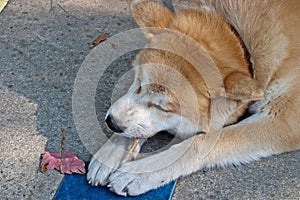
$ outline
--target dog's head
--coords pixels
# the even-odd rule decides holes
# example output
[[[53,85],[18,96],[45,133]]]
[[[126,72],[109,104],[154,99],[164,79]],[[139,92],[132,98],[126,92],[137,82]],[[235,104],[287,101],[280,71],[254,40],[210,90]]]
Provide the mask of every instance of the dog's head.
[[[147,138],[163,130],[180,135],[182,137],[188,137],[198,132],[206,132],[209,128],[212,115],[211,110],[211,90],[209,93],[207,82],[203,77],[209,74],[204,74],[186,59],[190,54],[195,54],[199,65],[206,65],[204,69],[211,69],[215,67],[213,62],[201,62],[207,60],[207,54],[203,51],[198,51],[191,45],[191,41],[197,44],[197,31],[191,31],[194,25],[190,21],[194,17],[188,12],[184,11],[176,15],[160,4],[155,2],[147,1],[138,2],[134,1],[132,5],[132,9],[133,15],[140,27],[155,27],[144,29],[145,35],[149,42],[145,49],[141,50],[133,63],[135,71],[135,78],[131,87],[125,95],[113,104],[107,112],[106,121],[110,129],[123,135],[129,137]],[[240,105],[235,101],[230,100],[226,102],[226,106],[220,106],[218,110],[220,117],[225,119],[216,120],[220,127],[226,124]],[[217,91],[221,85],[217,85],[209,88]],[[177,54],[173,49],[181,52]],[[186,35],[189,39],[184,39]]]

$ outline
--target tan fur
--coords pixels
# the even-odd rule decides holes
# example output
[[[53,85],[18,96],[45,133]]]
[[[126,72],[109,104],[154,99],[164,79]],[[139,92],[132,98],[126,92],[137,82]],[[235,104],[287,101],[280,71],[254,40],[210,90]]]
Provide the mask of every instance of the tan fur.
[[[151,16],[147,16],[146,22],[144,18],[145,17],[144,13],[150,12],[154,8],[158,8],[159,4],[149,1],[140,2],[140,5],[133,8],[134,16],[141,27],[146,27],[167,28],[184,34],[192,38],[200,44],[208,53],[213,59],[216,65],[217,65],[224,80],[227,92],[227,97],[231,96],[236,99],[254,99],[261,98],[263,94],[258,83],[250,78],[251,76],[248,65],[246,61],[244,52],[239,40],[231,29],[228,23],[223,20],[216,12],[207,12],[204,10],[184,10],[178,11],[175,15],[165,11],[165,7],[160,9],[163,15],[159,15],[155,12]],[[149,31],[146,35],[147,38],[153,39],[153,35],[158,35],[158,33]],[[235,84],[237,80],[240,80],[239,85]],[[160,38],[160,42],[164,43],[163,38]],[[188,74],[196,74],[192,72],[188,72]],[[161,19],[163,23],[158,23]],[[239,87],[241,84],[244,88]],[[143,10],[143,13],[138,11]],[[149,34],[152,37],[147,37]],[[194,78],[190,80],[195,80]]]
[[[256,1],[234,0],[197,0],[200,10],[181,10],[173,14],[160,4],[156,2],[135,0],[132,6],[133,15],[140,27],[146,27],[145,34],[149,42],[149,46],[138,54],[134,63],[138,69],[134,85],[136,100],[142,99],[137,105],[146,110],[156,106],[163,110],[158,116],[167,120],[173,116],[181,116],[196,126],[192,128],[186,127],[192,134],[177,129],[169,129],[173,134],[177,134],[185,140],[169,149],[151,156],[127,163],[111,175],[106,173],[95,160],[91,166],[91,172],[88,178],[94,182],[98,180],[99,175],[110,182],[109,186],[119,195],[138,195],[167,183],[181,176],[190,174],[204,167],[221,166],[244,163],[275,154],[300,149],[300,78],[300,2],[296,0],[276,0]],[[168,32],[167,28],[188,36],[201,46],[212,59],[220,73],[225,87],[225,93],[220,92],[220,85],[215,85],[212,89],[206,81],[208,74],[198,73],[201,68],[212,69],[213,65],[205,61],[205,52],[196,50],[187,40],[173,32]],[[183,55],[195,54],[203,62],[196,66],[174,52],[151,48],[156,46],[183,50]],[[245,51],[239,38],[232,30],[230,24],[236,30],[250,54],[250,58],[253,65],[253,75],[249,69],[245,55]],[[124,108],[117,103],[109,110],[120,124],[125,115],[118,118],[120,108]],[[241,121],[237,121],[247,108],[252,115]],[[161,66],[167,66],[178,73],[183,77],[175,78],[171,71]],[[167,101],[160,106],[154,102],[157,98]],[[207,133],[195,135],[199,130]],[[148,27],[164,28],[154,30]],[[193,91],[197,94],[194,101]],[[217,130],[211,126],[222,128]],[[220,94],[212,97],[213,93]],[[189,82],[190,88],[185,81]]]

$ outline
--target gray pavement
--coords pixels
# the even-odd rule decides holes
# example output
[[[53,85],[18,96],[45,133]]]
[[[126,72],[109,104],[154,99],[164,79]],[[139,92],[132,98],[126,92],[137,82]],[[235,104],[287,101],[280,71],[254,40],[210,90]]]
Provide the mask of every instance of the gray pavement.
[[[104,33],[109,36],[137,27],[130,14],[127,0],[113,0],[109,1],[99,0],[92,1],[84,0],[79,1],[73,0],[46,1],[40,0],[11,0],[0,16],[0,159],[0,199],[51,199],[55,192],[63,176],[56,172],[48,172],[42,175],[38,169],[40,155],[45,151],[59,151],[61,137],[60,128],[65,128],[67,133],[66,148],[70,149],[82,159],[89,160],[91,155],[82,143],[77,133],[72,116],[72,90],[77,71],[84,60],[91,50],[90,46],[92,42],[99,34]],[[179,179],[173,198],[174,200],[185,199],[300,199],[300,151],[267,158],[247,165],[202,171],[185,178]],[[124,72],[128,71],[135,52],[124,55],[118,59],[108,68],[99,82],[96,96],[97,114],[100,125],[109,134],[108,130],[102,122],[106,110],[109,106],[113,86]],[[176,8],[183,6],[189,6],[189,1],[176,0],[174,3]],[[159,141],[148,144],[148,149],[154,148]],[[164,136],[156,138],[165,142],[170,137]]]

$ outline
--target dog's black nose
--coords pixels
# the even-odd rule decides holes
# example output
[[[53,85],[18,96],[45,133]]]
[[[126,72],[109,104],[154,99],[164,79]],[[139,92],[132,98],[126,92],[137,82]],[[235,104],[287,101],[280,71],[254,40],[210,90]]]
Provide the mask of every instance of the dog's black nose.
[[[117,125],[115,121],[111,115],[108,115],[105,121],[108,127],[113,131],[117,133],[120,133],[124,131]]]

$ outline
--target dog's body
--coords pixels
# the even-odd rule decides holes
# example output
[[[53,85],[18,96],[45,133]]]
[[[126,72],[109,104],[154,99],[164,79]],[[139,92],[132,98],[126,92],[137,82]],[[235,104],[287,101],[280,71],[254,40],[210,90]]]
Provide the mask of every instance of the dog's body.
[[[134,62],[136,66],[136,75],[134,83],[126,95],[112,105],[107,115],[109,126],[124,136],[114,135],[111,140],[116,146],[106,143],[94,156],[89,168],[88,179],[93,185],[108,185],[119,195],[138,195],[167,183],[181,176],[190,174],[204,167],[221,166],[244,163],[274,154],[300,149],[300,94],[300,38],[300,4],[298,0],[283,1],[255,1],[233,0],[216,1],[210,0],[199,0],[200,10],[181,10],[173,14],[160,4],[147,1],[134,1],[132,8],[134,16],[140,26],[171,29],[171,32],[160,30],[146,29],[145,34],[149,41],[149,48],[141,51]],[[126,161],[124,150],[130,146],[134,138],[148,138],[163,129],[186,140],[160,153],[120,165]],[[213,62],[196,66],[181,57],[193,54],[201,61],[206,57],[204,51],[199,52],[179,34],[186,35],[203,48]],[[213,69],[214,62],[224,84],[225,92],[219,84],[211,86],[202,68]],[[242,121],[238,120],[247,109],[252,115]],[[136,148],[131,157],[136,157],[144,140],[141,140],[140,145]],[[185,52],[178,56],[172,47]],[[246,57],[249,52],[250,60]],[[205,134],[196,134],[203,131]]]

